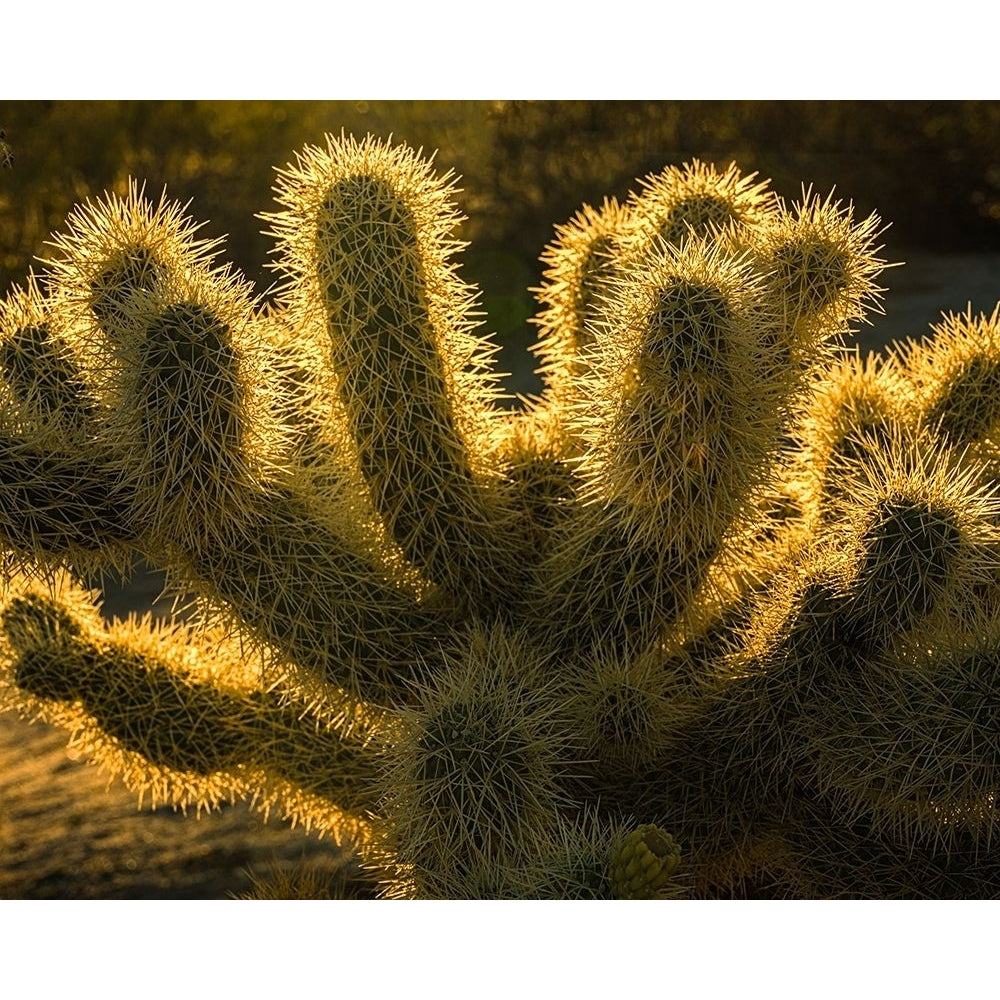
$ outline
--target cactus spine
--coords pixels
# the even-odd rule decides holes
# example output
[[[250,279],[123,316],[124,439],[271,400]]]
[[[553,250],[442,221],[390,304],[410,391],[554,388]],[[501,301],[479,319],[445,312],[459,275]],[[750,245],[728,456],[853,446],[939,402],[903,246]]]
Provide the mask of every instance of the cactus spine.
[[[924,344],[901,345],[879,360],[843,353],[847,337],[878,303],[880,221],[808,190],[791,206],[754,176],[697,162],[647,178],[629,198],[581,208],[544,251],[536,349],[546,389],[517,412],[502,409],[490,340],[477,329],[476,290],[461,279],[454,180],[407,146],[342,136],[305,149],[277,175],[278,211],[267,214],[283,279],[279,303],[265,307],[177,204],[149,202],[139,185],[76,209],[44,269],[0,303],[0,526],[5,570],[0,622],[0,706],[66,727],[80,747],[146,799],[205,809],[236,796],[354,846],[366,893],[389,897],[586,898],[950,894],[992,884],[1000,774],[996,712],[998,534],[995,360],[999,315],[946,317]],[[103,622],[82,577],[140,556],[168,570],[170,587],[197,602],[183,623]],[[260,896],[342,894],[350,881],[308,871],[259,883]]]

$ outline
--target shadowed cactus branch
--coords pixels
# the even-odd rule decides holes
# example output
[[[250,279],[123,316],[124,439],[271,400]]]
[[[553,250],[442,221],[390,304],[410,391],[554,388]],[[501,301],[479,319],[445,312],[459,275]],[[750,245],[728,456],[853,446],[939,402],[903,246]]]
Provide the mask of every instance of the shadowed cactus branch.
[[[163,627],[145,620],[105,625],[87,594],[65,580],[52,591],[35,583],[12,590],[0,614],[6,645],[3,667],[3,700],[38,718],[71,728],[75,744],[153,803],[209,808],[226,799],[248,796],[298,822],[344,838],[364,839],[364,811],[373,804],[371,759],[362,750],[378,718],[366,715],[349,697],[328,690],[324,708],[307,703],[270,676],[263,662],[254,662],[235,638],[209,631],[197,636],[181,626]]]

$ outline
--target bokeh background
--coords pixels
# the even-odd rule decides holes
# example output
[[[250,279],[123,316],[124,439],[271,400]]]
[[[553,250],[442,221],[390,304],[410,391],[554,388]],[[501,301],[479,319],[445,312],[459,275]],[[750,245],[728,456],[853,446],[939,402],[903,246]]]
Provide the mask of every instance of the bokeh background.
[[[110,190],[124,194],[130,176],[146,180],[148,193],[187,202],[207,237],[227,235],[226,255],[265,293],[275,278],[267,266],[271,244],[256,213],[273,209],[274,167],[286,164],[304,143],[322,144],[324,132],[387,136],[437,154],[437,166],[461,175],[460,207],[468,217],[459,235],[472,243],[464,258],[464,276],[481,287],[489,328],[503,345],[502,364],[519,372],[514,388],[534,389],[524,350],[534,340],[530,289],[541,281],[540,251],[552,238],[554,225],[567,220],[584,201],[598,205],[605,195],[625,196],[639,178],[693,158],[757,173],[788,199],[800,197],[803,184],[853,203],[859,219],[875,210],[890,227],[883,236],[886,259],[912,265],[886,272],[886,319],[877,332],[882,340],[923,332],[942,310],[964,308],[969,288],[982,298],[984,255],[1000,254],[1000,101],[183,101],[0,101],[0,125],[14,154],[13,168],[0,171],[0,289],[20,280],[75,203]],[[935,284],[940,304],[911,314],[892,309],[894,297]],[[958,272],[934,276],[939,264]]]
[[[803,184],[853,203],[858,220],[876,210],[888,228],[880,239],[886,261],[906,263],[883,273],[885,314],[860,331],[859,344],[875,349],[894,339],[925,334],[943,311],[992,311],[1000,297],[1000,101],[18,101],[0,102],[0,124],[13,156],[11,168],[0,168],[0,293],[24,279],[74,204],[110,191],[125,194],[131,176],[145,181],[148,194],[187,202],[205,237],[227,236],[224,254],[268,296],[275,276],[267,267],[271,244],[256,213],[273,209],[274,167],[287,164],[304,144],[322,144],[324,132],[372,133],[436,152],[437,168],[461,175],[460,207],[467,217],[458,235],[472,244],[464,254],[463,277],[481,287],[487,327],[499,341],[511,391],[536,391],[528,347],[534,341],[532,288],[541,282],[540,252],[583,202],[599,204],[606,194],[624,198],[640,177],[699,158],[723,168],[734,160],[744,173],[755,171],[786,199],[800,198]],[[302,858],[333,867],[337,851],[235,805],[197,821],[164,811],[140,814],[130,793],[66,754],[64,734],[0,715],[0,898],[158,897],[211,898],[247,889],[250,870],[286,869]],[[130,581],[107,581],[105,612],[115,616],[153,605],[161,584],[157,575],[138,571]]]

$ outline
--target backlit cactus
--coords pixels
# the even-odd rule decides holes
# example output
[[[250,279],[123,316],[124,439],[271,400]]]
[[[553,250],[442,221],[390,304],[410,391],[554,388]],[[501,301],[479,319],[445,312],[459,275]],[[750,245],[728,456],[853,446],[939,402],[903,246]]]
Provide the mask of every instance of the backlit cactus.
[[[927,339],[866,360],[842,348],[878,301],[880,220],[807,190],[791,206],[753,175],[696,162],[647,178],[630,198],[582,208],[545,249],[537,319],[542,395],[505,410],[490,341],[477,327],[477,291],[461,278],[454,182],[413,149],[372,138],[329,137],[279,172],[271,228],[281,280],[277,302],[265,306],[176,203],[148,201],[139,185],[76,209],[40,272],[0,302],[0,537],[5,555],[0,628],[0,707],[65,727],[77,746],[147,800],[200,810],[237,797],[352,847],[351,879],[310,871],[258,880],[258,896],[334,896],[621,899],[751,896],[998,895],[996,805],[1000,787],[1000,501],[998,444],[1000,315],[946,317]],[[167,571],[168,588],[192,601],[175,622],[104,621],[86,580],[140,558]]]

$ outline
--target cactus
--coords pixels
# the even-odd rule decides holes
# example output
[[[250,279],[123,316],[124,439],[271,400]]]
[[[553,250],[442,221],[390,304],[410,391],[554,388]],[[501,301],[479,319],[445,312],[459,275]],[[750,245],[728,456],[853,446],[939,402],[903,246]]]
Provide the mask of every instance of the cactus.
[[[477,290],[462,280],[454,179],[413,149],[374,138],[328,137],[277,173],[278,210],[262,215],[276,241],[277,300],[265,305],[177,203],[149,201],[139,185],[76,209],[38,273],[0,302],[0,539],[5,554],[0,625],[0,707],[65,727],[74,745],[148,801],[201,811],[237,797],[351,848],[351,874],[308,870],[256,878],[257,897],[658,898],[995,894],[1000,632],[997,355],[1000,315],[946,317],[929,338],[868,359],[845,351],[856,325],[879,306],[880,220],[808,189],[791,205],[753,175],[696,162],[646,178],[629,198],[579,210],[544,251],[537,321],[542,394],[505,409],[489,337],[478,328]],[[140,558],[167,571],[168,588],[192,602],[171,621],[105,621],[88,580]]]

